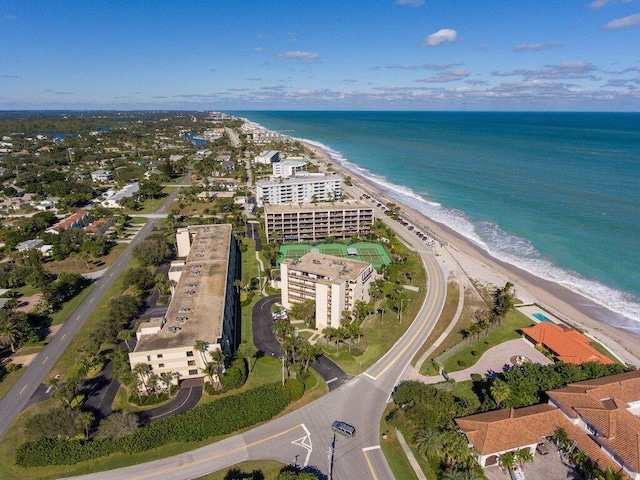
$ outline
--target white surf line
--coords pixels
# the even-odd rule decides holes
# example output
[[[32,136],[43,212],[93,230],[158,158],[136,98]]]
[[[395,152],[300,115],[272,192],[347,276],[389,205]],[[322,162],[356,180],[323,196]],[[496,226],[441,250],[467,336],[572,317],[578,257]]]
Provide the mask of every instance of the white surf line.
[[[326,382],[324,383],[329,384],[339,379],[337,378],[339,377],[335,377],[331,379],[326,381]]]
[[[307,467],[309,462],[310,456],[313,450],[311,439],[311,435],[310,432],[304,423],[300,425],[304,430],[307,435],[303,437],[297,439],[291,442],[293,444],[301,447],[307,450],[307,452],[303,466]]]
[[[373,446],[362,448],[362,451],[365,452],[378,449],[381,449],[381,446],[379,445],[375,445]]]

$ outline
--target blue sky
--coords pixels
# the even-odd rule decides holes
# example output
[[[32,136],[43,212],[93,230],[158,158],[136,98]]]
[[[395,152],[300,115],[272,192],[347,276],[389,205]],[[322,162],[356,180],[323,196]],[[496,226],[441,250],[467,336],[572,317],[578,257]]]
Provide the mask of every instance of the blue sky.
[[[571,110],[640,111],[640,0],[535,0],[281,0],[137,1],[119,2],[0,0],[0,109],[264,109],[391,110]]]

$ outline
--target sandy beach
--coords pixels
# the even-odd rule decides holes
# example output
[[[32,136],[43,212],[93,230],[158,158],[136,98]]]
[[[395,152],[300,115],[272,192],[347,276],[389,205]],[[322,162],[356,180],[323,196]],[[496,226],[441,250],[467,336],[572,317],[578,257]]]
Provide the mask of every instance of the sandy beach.
[[[318,147],[305,143],[308,148],[316,153],[320,164],[331,165],[335,171],[351,177],[353,186],[358,189],[374,196],[380,202],[384,204],[392,202],[401,207],[404,213],[417,223],[422,224],[444,241],[445,247],[435,246],[445,254],[441,257],[445,271],[455,271],[471,279],[476,280],[488,285],[503,286],[508,280],[514,284],[517,297],[524,303],[536,303],[567,323],[574,326],[602,343],[628,364],[640,365],[640,338],[611,325],[624,325],[629,320],[556,283],[542,279],[513,265],[496,259],[461,235],[446,226],[440,224],[384,193],[367,179],[333,161]]]

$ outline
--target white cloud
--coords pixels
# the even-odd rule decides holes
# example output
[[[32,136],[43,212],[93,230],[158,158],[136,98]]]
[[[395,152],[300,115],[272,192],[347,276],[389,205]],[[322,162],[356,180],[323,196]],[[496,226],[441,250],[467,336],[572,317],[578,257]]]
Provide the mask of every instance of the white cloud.
[[[500,77],[517,76],[521,76],[527,79],[543,79],[547,80],[568,79],[584,79],[599,80],[595,73],[599,70],[594,65],[588,62],[567,62],[558,64],[548,65],[536,70],[517,69],[510,71],[492,71],[491,75]]]
[[[592,10],[598,10],[604,7],[609,5],[620,4],[630,3],[632,0],[618,0],[620,1],[612,0],[595,0],[589,5]]]
[[[512,50],[516,52],[525,51],[538,51],[550,49],[555,48],[563,47],[564,45],[554,42],[550,43],[544,43],[528,44],[522,44],[512,47]]]
[[[439,72],[434,76],[422,79],[415,80],[416,82],[431,83],[446,83],[451,82],[458,81],[467,77],[471,74],[471,70],[448,70],[450,71]]]
[[[439,45],[444,42],[452,42],[456,40],[458,35],[456,30],[450,29],[442,29],[428,36],[426,40],[424,41],[423,46],[430,46],[434,47]]]
[[[455,66],[459,66],[463,65],[463,62],[451,62],[453,63],[435,64],[425,64],[421,65],[421,68],[428,70],[443,70],[451,68]]]
[[[424,4],[424,0],[394,0],[394,5],[417,7],[423,6],[422,5]]]
[[[631,27],[640,25],[640,14],[636,14],[613,20],[604,25],[603,28],[608,30],[613,29],[619,29]]]
[[[321,60],[321,54],[317,53],[302,51],[290,51],[288,52],[278,53],[277,56],[281,58],[299,60],[303,61],[316,60]]]

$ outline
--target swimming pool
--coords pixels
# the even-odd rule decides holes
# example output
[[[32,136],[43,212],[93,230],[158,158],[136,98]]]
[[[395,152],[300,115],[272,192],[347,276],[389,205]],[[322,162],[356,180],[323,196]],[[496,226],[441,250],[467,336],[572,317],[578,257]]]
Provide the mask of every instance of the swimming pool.
[[[532,316],[541,321],[551,323],[553,324],[556,323],[541,313],[532,313]]]

